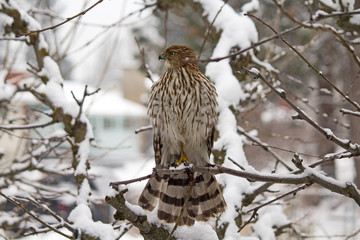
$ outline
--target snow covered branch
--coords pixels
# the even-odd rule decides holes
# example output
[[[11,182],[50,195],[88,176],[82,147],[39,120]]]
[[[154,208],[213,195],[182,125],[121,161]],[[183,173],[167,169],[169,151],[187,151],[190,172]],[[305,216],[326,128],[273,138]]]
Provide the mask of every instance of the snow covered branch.
[[[8,124],[6,125],[0,126],[0,129],[5,130],[22,130],[38,128],[42,128],[48,126],[49,126],[55,123],[55,121],[51,120],[53,121],[48,121],[50,122],[36,124],[22,125],[17,126]]]
[[[59,234],[69,239],[72,239],[72,237],[67,235],[60,231],[56,228],[46,223],[38,217],[33,214],[35,213],[33,213],[27,209],[17,201],[14,199],[5,195],[4,193],[0,192],[0,195],[6,199],[10,202],[19,207],[27,214],[29,215],[37,221],[41,223],[42,225]],[[35,232],[36,234],[36,229]]]
[[[117,220],[122,221],[126,220],[133,224],[134,226],[138,228],[141,234],[145,240],[160,239],[165,239],[174,240],[175,238],[170,235],[168,230],[160,226],[160,227],[153,223],[149,223],[147,219],[146,215],[139,214],[139,208],[136,213],[133,205],[131,210],[130,204],[126,202],[124,195],[127,191],[127,188],[116,193],[115,196],[106,196],[105,201],[117,210],[113,217]],[[140,208],[139,205],[135,207]]]
[[[304,23],[294,17],[288,12],[284,8],[283,4],[279,3],[278,0],[273,0],[273,1],[276,5],[288,19],[289,19],[300,26],[302,26],[309,29],[321,30],[329,32],[333,34],[340,40],[343,45],[351,55],[355,63],[360,67],[360,60],[355,51],[353,47],[350,46],[350,45],[338,30],[333,27],[326,24],[316,24],[312,21],[309,23]],[[342,14],[331,15],[328,17],[340,17],[350,15],[354,15],[359,14],[359,11],[355,11],[351,12],[347,12],[347,14],[341,15]],[[316,18],[315,21],[323,19],[321,18]]]
[[[55,28],[59,27],[64,24],[73,20],[85,14],[92,9],[97,5],[104,1],[103,0],[99,0],[86,9],[71,17],[67,17],[66,20],[59,23],[55,25],[41,29],[28,31],[24,33],[20,33],[16,35],[16,37],[27,36],[34,34],[36,34],[50,30],[54,30]]]
[[[346,114],[352,115],[358,117],[360,117],[360,111],[354,111],[347,109],[340,109],[340,112],[345,115]]]
[[[90,142],[93,137],[91,125],[83,112],[83,103],[87,97],[97,92],[88,93],[86,86],[81,100],[73,99],[73,101],[68,101],[64,93],[63,84],[63,79],[58,64],[52,59],[48,53],[48,46],[42,33],[44,31],[59,26],[88,11],[102,1],[99,1],[83,12],[73,17],[62,23],[50,28],[39,30],[33,29],[41,29],[39,23],[29,15],[19,8],[12,2],[2,2],[2,7],[1,11],[14,20],[15,24],[7,25],[8,34],[12,33],[17,35],[22,34],[28,37],[28,44],[33,48],[36,59],[37,66],[30,65],[35,76],[40,79],[42,83],[35,86],[25,84],[20,87],[22,91],[28,91],[41,102],[50,109],[51,113],[49,114],[52,119],[50,122],[43,124],[35,124],[25,125],[21,127],[8,125],[1,128],[10,130],[21,129],[30,129],[44,127],[59,122],[63,124],[63,128],[66,134],[66,138],[71,147],[73,175],[77,186],[76,207],[71,211],[68,219],[75,230],[72,231],[74,235],[81,233],[80,239],[100,239],[106,235],[115,235],[111,226],[105,224],[93,222],[89,206],[91,191],[90,185],[88,179],[88,170],[90,167],[88,160]],[[31,168],[36,170],[34,160],[31,158],[29,165],[24,167]],[[25,170],[22,168],[17,172],[12,172],[12,174],[20,173]],[[101,229],[106,229],[106,233],[103,233]],[[46,188],[44,192],[49,191]],[[90,226],[98,226],[95,228]]]
[[[220,174],[226,174],[246,179],[250,181],[271,183],[288,184],[310,184],[315,183],[333,192],[335,192],[351,198],[360,206],[360,193],[354,184],[349,182],[345,183],[342,183],[324,175],[316,171],[311,166],[303,166],[302,160],[296,153],[292,160],[295,166],[299,169],[301,173],[297,172],[286,174],[267,174],[259,172],[253,169],[237,170],[218,165],[210,166],[209,167],[194,165],[180,169],[158,168],[160,167],[154,168],[154,173],[160,177],[166,179],[170,175],[180,174],[190,170],[194,172],[210,173],[215,175]],[[131,180],[124,181],[110,184],[113,186],[124,184],[128,184],[137,181],[141,181],[150,177],[152,175],[148,175],[143,177]]]
[[[360,156],[360,148],[359,144],[355,143],[351,143],[351,141],[346,139],[342,139],[338,137],[329,129],[323,128],[317,123],[313,120],[302,110],[287,98],[286,93],[283,89],[279,89],[272,86],[271,83],[264,78],[257,69],[250,69],[243,68],[247,73],[255,77],[260,79],[280,97],[293,109],[297,112],[297,116],[293,116],[293,119],[300,119],[305,121],[327,138],[328,140],[333,142],[339,146],[350,152],[356,156]]]
[[[355,102],[351,99],[341,90],[327,77],[323,74],[323,72],[319,70],[307,59],[292,45],[280,35],[279,34],[279,38],[293,51],[307,64],[310,68],[324,80],[334,89],[347,101],[353,105],[356,109],[360,110],[360,105],[356,102]],[[249,16],[259,21],[263,24],[267,26],[269,28],[277,35],[277,31],[272,27],[268,24],[263,21],[259,18],[253,15],[249,14],[246,14]],[[360,61],[356,55],[353,57],[355,58],[359,61],[359,65],[360,65]],[[349,45],[349,50],[350,48],[352,53],[353,51],[353,47],[352,49]],[[272,1],[276,2],[278,1],[274,0]]]

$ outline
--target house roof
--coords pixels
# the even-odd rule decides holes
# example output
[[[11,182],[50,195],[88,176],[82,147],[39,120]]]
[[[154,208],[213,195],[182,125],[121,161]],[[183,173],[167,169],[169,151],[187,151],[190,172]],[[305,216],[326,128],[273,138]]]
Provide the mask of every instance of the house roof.
[[[84,106],[85,113],[90,116],[132,116],[141,117],[146,116],[146,109],[144,106],[124,98],[121,93],[121,89],[117,87],[114,87],[109,89],[102,89],[97,93],[88,97],[85,101]],[[84,83],[73,81],[64,81],[64,87],[65,93],[69,99],[73,99],[71,92],[72,91],[77,99],[81,99],[83,96],[85,85]],[[88,86],[88,92],[93,92],[96,90],[93,86]]]
[[[146,108],[139,104],[132,101],[126,99],[122,97],[119,89],[113,89],[109,90],[105,90],[99,93],[84,106],[86,106],[86,110],[90,116],[100,115],[105,116],[103,115],[110,116],[135,116],[139,117],[146,116]]]

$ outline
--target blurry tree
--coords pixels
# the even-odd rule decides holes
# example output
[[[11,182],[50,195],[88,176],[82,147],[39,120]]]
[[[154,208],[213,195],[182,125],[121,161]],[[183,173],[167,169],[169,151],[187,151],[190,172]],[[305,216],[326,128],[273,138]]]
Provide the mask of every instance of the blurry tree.
[[[355,212],[359,213],[360,199],[360,174],[359,119],[360,115],[359,94],[359,44],[360,18],[359,3],[350,0],[278,1],[196,0],[192,1],[172,0],[143,1],[138,9],[113,24],[101,26],[105,32],[120,28],[124,19],[148,11],[160,20],[156,23],[163,41],[158,40],[159,33],[151,33],[141,24],[132,28],[137,40],[142,65],[148,77],[156,81],[163,68],[152,60],[166,46],[178,43],[186,44],[198,50],[200,67],[217,86],[219,97],[219,120],[213,154],[214,166],[207,167],[189,166],[192,171],[210,171],[217,175],[229,207],[226,212],[210,225],[194,225],[195,229],[171,227],[159,224],[137,206],[128,203],[125,185],[146,179],[150,176],[112,183],[113,191],[104,200],[116,209],[113,223],[94,221],[91,207],[102,200],[91,198],[94,191],[89,181],[89,147],[93,138],[90,124],[83,112],[83,104],[87,97],[97,93],[85,89],[81,99],[65,100],[63,88],[63,78],[82,65],[73,64],[67,56],[72,53],[69,49],[80,26],[90,24],[82,21],[82,16],[99,7],[104,1],[84,1],[83,10],[70,18],[59,17],[59,12],[53,12],[54,1],[39,1],[32,8],[27,1],[0,0],[1,32],[0,106],[1,112],[0,139],[4,142],[11,138],[22,138],[26,147],[19,147],[16,156],[9,157],[5,148],[1,155],[0,180],[1,210],[0,215],[1,235],[6,238],[34,235],[53,231],[69,239],[121,239],[129,229],[135,227],[145,239],[182,239],[202,235],[222,239],[235,239],[241,235],[252,235],[261,239],[274,239],[279,236],[285,239],[313,237],[309,226],[304,227],[298,219],[287,214],[286,204],[302,200],[307,207],[307,199],[297,192],[325,189],[351,199],[357,204]],[[15,97],[24,93],[32,94],[45,108],[23,112],[23,108],[12,104]],[[68,194],[73,204],[68,215],[62,214],[61,209],[52,209],[51,202],[60,199]],[[117,37],[107,43],[109,54],[108,62],[101,59],[100,79],[104,79],[113,56]],[[42,137],[40,129],[61,123],[62,132]],[[70,180],[76,184],[61,188],[57,184],[49,185],[53,178]],[[347,167],[349,172],[341,173],[336,166],[354,160],[356,168]],[[175,174],[180,170],[156,169],[156,174]],[[15,73],[15,62],[28,69],[28,73]],[[65,36],[58,33],[67,24],[74,24]],[[354,237],[360,232],[358,226],[343,236]],[[326,200],[320,192],[312,203],[320,204]],[[39,116],[46,116],[47,122],[37,123],[35,113]],[[95,37],[78,49],[88,48],[94,41]],[[355,180],[347,178],[355,169],[357,173]],[[37,134],[36,139],[29,135],[30,129]],[[55,165],[44,159],[52,157]],[[295,206],[295,211],[303,211]],[[115,55],[120,62],[121,56]]]

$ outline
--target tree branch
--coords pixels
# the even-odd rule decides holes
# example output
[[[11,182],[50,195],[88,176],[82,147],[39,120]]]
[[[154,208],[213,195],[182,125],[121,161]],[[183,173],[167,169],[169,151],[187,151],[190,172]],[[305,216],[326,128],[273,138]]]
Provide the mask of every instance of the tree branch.
[[[279,38],[291,49],[307,64],[310,68],[324,80],[334,89],[347,101],[351,104],[358,110],[360,110],[360,105],[357,103],[353,101],[332,82],[320,71],[305,58],[299,51],[286,40],[280,35],[279,34]],[[249,14],[247,14],[248,16],[257,20],[269,28],[276,34],[278,34],[276,30],[259,18],[253,15]],[[276,0],[272,0],[275,1],[276,3]],[[359,65],[360,67],[360,62]]]
[[[139,128],[135,130],[135,134],[139,134],[138,133],[150,130],[152,130],[152,126],[145,126],[140,128]]]
[[[340,109],[340,112],[345,115],[346,114],[358,117],[360,117],[360,111],[354,111],[346,109],[342,108],[344,109]]]
[[[58,221],[62,228],[64,226],[72,232],[75,232],[75,229],[67,222],[60,216],[54,212],[54,211],[44,204],[43,204],[39,202],[34,199],[30,198],[23,199],[16,197],[16,200],[24,201],[28,201],[34,205],[40,207],[44,212],[48,213],[52,216]]]
[[[256,47],[261,45],[267,42],[277,38],[280,36],[285,34],[296,30],[301,28],[301,26],[296,26],[291,28],[290,28],[282,32],[272,36],[264,39],[258,42],[253,44],[249,47],[242,49],[232,54],[227,55],[227,56],[215,58],[207,59],[189,60],[190,61],[194,61],[202,63],[213,62],[218,62],[225,59],[235,57],[252,49],[256,48]]]
[[[147,64],[146,63],[145,53],[144,48],[141,48],[140,44],[137,38],[135,36],[135,40],[139,49],[140,54],[142,57],[143,64],[145,71],[146,77],[150,79],[153,84],[154,82],[154,81],[151,75],[151,72]]]
[[[239,132],[245,136],[252,141],[256,143],[266,151],[272,155],[276,160],[276,161],[281,163],[287,170],[292,171],[293,171],[293,169],[285,163],[285,161],[281,159],[279,155],[278,155],[273,151],[265,144],[263,143],[258,139],[253,137],[248,134],[243,130],[239,127],[238,127],[237,131]]]
[[[148,179],[152,176],[154,175],[152,174],[151,174],[141,177],[129,180],[124,181],[110,182],[109,185],[114,188],[120,185],[125,185],[136,182]]]
[[[25,130],[30,129],[41,128],[57,123],[53,120],[50,121],[45,123],[32,124],[24,125],[11,125],[13,124],[5,125],[0,125],[0,130]]]
[[[272,0],[275,4],[281,11],[285,16],[295,23],[302,27],[310,29],[323,30],[330,32],[336,36],[341,42],[351,55],[355,63],[360,67],[360,60],[357,56],[353,47],[351,47],[348,43],[334,27],[326,25],[320,25],[318,24],[314,25],[314,20],[319,20],[322,18],[315,19],[312,21],[307,22],[309,23],[304,23],[294,17],[284,9],[283,5],[278,2],[277,0]],[[350,15],[355,15],[360,13],[359,11],[355,11]],[[333,15],[336,16],[340,16],[338,15]],[[348,14],[350,13],[349,11]]]
[[[300,186],[290,191],[275,198],[271,200],[257,206],[247,211],[246,213],[249,213],[253,211],[256,212],[261,208],[274,202],[284,197],[292,194],[296,194],[298,191],[303,190],[311,185],[311,183],[307,184],[303,184]]]
[[[341,139],[333,134],[329,129],[325,129],[319,126],[319,124],[312,120],[307,114],[288,99],[284,90],[275,88],[263,77],[257,69],[252,69],[250,70],[244,67],[242,68],[249,74],[255,77],[260,79],[279,96],[292,108],[296,111],[298,115],[294,116],[293,119],[300,119],[305,121],[308,123],[323,135],[329,140],[333,142],[339,146],[354,154],[355,156],[359,156],[360,154],[360,146],[357,144],[351,144],[351,140]]]
[[[36,216],[30,211],[28,210],[23,206],[15,200],[10,197],[7,196],[1,192],[0,191],[0,195],[7,199],[10,202],[19,207],[27,214],[40,223],[44,226],[61,235],[69,239],[74,239],[70,236],[69,236],[55,228],[50,225],[46,223]]]
[[[215,21],[225,5],[227,4],[228,0],[225,0],[223,4],[218,11],[212,21],[209,26],[206,30],[204,38],[202,44],[198,53],[198,55],[197,59],[200,59],[200,57],[202,53],[204,46],[210,34],[212,28],[215,22]]]
[[[307,27],[310,22],[306,22],[308,23],[303,23],[300,25],[295,26],[275,35],[272,36],[264,39],[258,42],[247,48],[243,49],[240,50],[232,54],[223,57],[208,59],[199,59],[195,61],[197,62],[205,63],[208,62],[217,62],[228,58],[232,58],[243,53],[263,44],[267,42],[275,39],[286,34],[287,33],[294,31],[306,26]],[[316,19],[313,19],[312,22],[316,22],[322,19],[330,17],[335,17],[351,15],[360,14],[360,11],[352,11],[354,12],[341,13],[337,13],[325,15]],[[249,17],[249,14],[245,14],[248,15]]]
[[[30,35],[35,34],[49,30],[52,30],[74,19],[80,16],[85,14],[97,5],[101,3],[104,0],[98,0],[97,2],[92,5],[88,8],[81,12],[71,17],[66,18],[66,20],[57,24],[43,29],[30,31],[25,33],[17,34],[16,37],[26,36]]]
[[[121,221],[126,220],[130,222],[139,229],[140,233],[144,238],[145,240],[160,239],[167,239],[170,235],[168,230],[160,226],[159,227],[155,224],[148,222],[146,215],[139,215],[129,208],[124,195],[128,191],[125,189],[121,191],[115,196],[106,196],[105,201],[110,205],[116,209],[116,213],[114,215],[114,219]],[[168,239],[175,240],[172,236]]]
[[[188,171],[215,174],[213,175],[222,174],[227,174],[247,179],[251,181],[256,181],[269,183],[290,184],[307,184],[316,183],[329,190],[353,199],[360,207],[360,193],[354,184],[350,182],[343,183],[319,173],[314,170],[311,165],[307,166],[303,166],[301,162],[302,161],[299,155],[295,154],[293,160],[294,164],[300,169],[290,174],[265,174],[254,170],[248,171],[240,170],[236,170],[217,165],[207,166],[192,165],[182,169],[173,169],[162,167],[153,168],[154,173],[163,178],[170,175],[184,173]],[[140,181],[149,177],[149,175],[132,180],[122,181],[126,184],[138,181]],[[117,185],[122,184],[119,181]]]

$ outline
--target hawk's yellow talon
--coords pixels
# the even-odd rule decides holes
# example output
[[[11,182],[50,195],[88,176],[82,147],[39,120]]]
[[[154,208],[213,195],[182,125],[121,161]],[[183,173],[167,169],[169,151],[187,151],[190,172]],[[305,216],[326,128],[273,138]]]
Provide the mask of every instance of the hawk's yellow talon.
[[[183,149],[181,146],[181,155],[179,160],[175,162],[176,166],[178,166],[182,164],[184,162],[189,162],[183,151]]]

